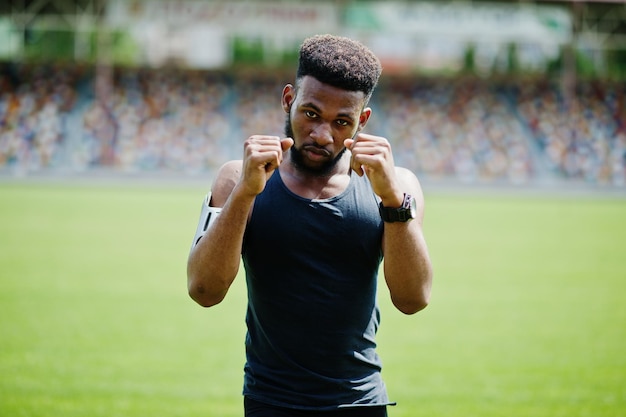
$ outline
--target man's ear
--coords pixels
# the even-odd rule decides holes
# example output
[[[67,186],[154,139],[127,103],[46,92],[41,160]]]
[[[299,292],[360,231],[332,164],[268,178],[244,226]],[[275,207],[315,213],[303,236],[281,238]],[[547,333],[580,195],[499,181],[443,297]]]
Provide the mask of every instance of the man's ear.
[[[283,89],[281,101],[282,106],[285,112],[289,113],[296,96],[296,91],[294,86],[288,83]]]
[[[370,117],[372,112],[371,108],[367,107],[365,108],[364,108],[359,117],[359,122],[358,131],[362,130],[364,128],[368,121]]]

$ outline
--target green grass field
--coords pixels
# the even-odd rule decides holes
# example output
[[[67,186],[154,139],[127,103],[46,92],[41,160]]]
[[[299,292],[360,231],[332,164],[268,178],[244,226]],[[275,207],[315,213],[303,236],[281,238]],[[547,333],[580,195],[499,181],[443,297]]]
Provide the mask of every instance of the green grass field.
[[[186,258],[205,189],[182,187],[35,184],[0,182],[0,416],[241,417],[241,395],[245,304],[244,281],[239,277],[224,303],[207,310],[196,305],[186,296]],[[378,340],[389,394],[399,405],[390,409],[390,417],[505,417],[609,417],[626,416],[626,199],[601,199],[543,196],[429,194],[427,189],[426,232],[435,269],[434,291],[430,307],[414,316],[404,316],[392,308],[383,284],[379,295],[383,317]]]

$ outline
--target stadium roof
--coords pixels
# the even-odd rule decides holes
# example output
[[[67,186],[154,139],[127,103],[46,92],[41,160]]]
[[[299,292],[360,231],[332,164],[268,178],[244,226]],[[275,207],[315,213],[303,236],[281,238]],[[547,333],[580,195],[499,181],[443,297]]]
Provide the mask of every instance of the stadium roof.
[[[566,6],[570,8],[574,21],[574,27],[575,39],[579,41],[587,39],[607,49],[626,49],[626,0],[472,0],[468,0],[464,3],[508,3],[517,3],[524,6],[533,4]],[[96,24],[104,14],[109,0],[2,0],[0,4],[0,17],[8,16],[20,29],[24,29],[35,23],[43,23],[50,28],[60,30],[82,27],[86,24]]]

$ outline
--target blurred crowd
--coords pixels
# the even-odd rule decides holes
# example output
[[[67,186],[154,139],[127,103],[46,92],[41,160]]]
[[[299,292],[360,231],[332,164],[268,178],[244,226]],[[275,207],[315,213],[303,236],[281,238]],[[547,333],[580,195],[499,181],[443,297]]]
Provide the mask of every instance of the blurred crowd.
[[[250,70],[233,73],[206,72],[175,69],[120,69],[0,64],[0,171],[23,175],[40,170],[62,170],[81,171],[102,167],[126,171],[169,171],[212,174],[225,160],[241,157],[243,140],[254,133],[282,135],[286,116],[280,106],[280,94],[285,83],[293,82],[291,73],[257,73]],[[454,179],[466,182],[499,181],[522,184],[557,178],[580,180],[588,183],[624,186],[626,181],[626,83],[580,81],[567,88],[562,82],[545,79],[484,80],[475,77],[431,78],[383,76],[370,104],[375,111],[365,131],[387,137],[392,144],[396,163],[411,169],[421,177]]]

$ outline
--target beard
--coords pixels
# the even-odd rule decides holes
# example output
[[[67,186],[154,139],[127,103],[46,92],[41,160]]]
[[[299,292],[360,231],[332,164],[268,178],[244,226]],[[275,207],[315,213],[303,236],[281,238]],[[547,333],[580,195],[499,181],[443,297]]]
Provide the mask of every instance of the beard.
[[[327,161],[320,165],[314,166],[307,165],[304,157],[302,147],[298,148],[295,144],[290,149],[290,157],[296,169],[302,173],[311,174],[315,176],[322,177],[327,176],[331,173],[346,151],[345,147],[340,151],[336,157]],[[285,123],[285,135],[295,140],[290,114],[288,112]]]

